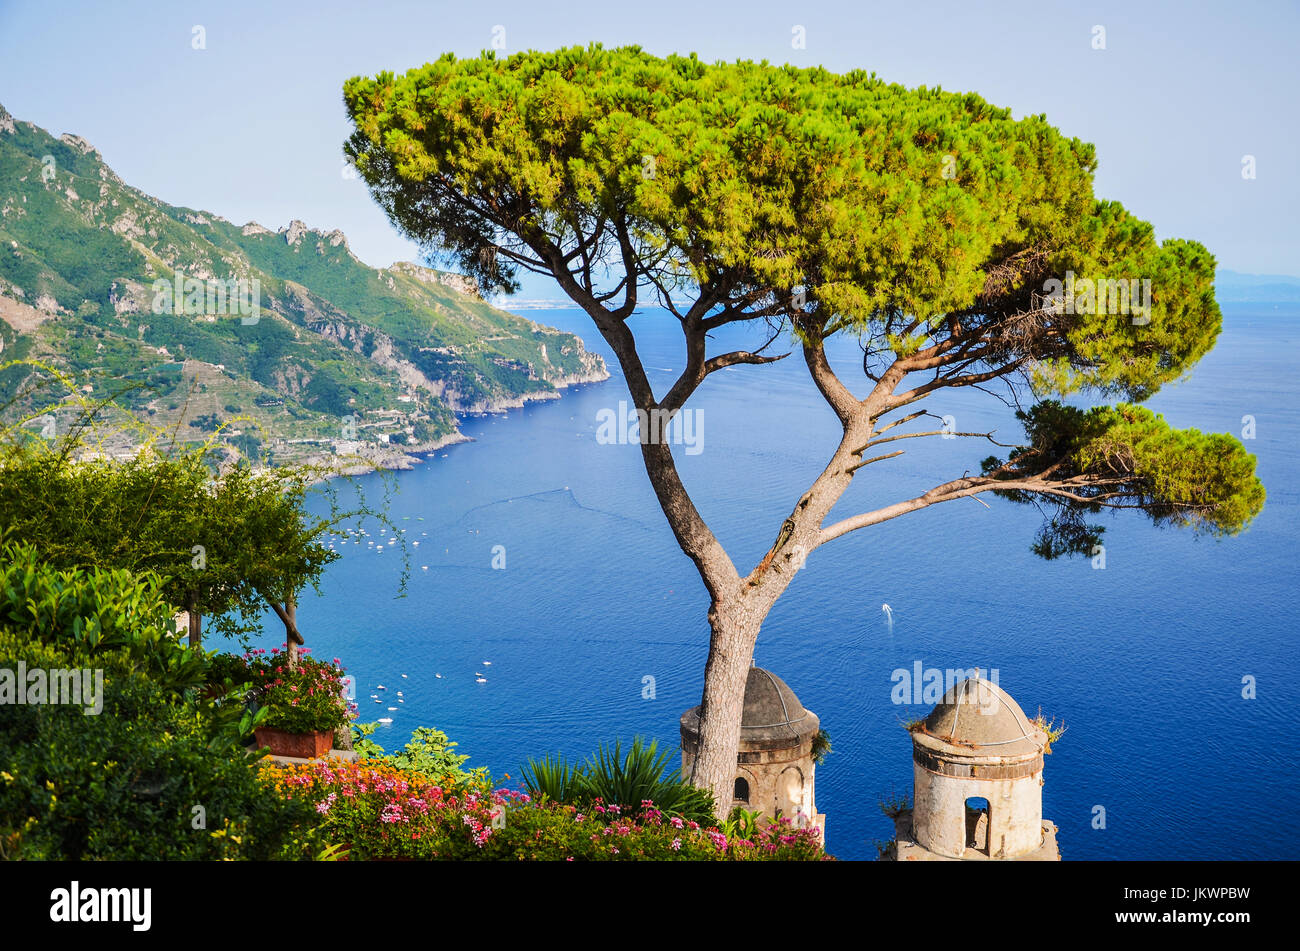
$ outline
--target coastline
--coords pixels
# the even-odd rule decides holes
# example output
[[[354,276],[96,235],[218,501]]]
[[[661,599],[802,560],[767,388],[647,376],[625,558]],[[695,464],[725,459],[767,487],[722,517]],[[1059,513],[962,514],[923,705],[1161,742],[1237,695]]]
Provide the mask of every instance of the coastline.
[[[377,444],[373,453],[360,453],[342,457],[332,453],[320,453],[303,460],[303,464],[333,470],[320,480],[364,475],[380,471],[408,471],[426,462],[437,451],[448,446],[477,441],[472,437],[466,436],[459,429],[460,420],[469,416],[485,416],[523,408],[528,402],[540,402],[562,399],[564,390],[577,386],[603,382],[613,376],[601,362],[597,368],[585,372],[565,375],[549,382],[555,390],[528,393],[507,399],[492,400],[457,413],[457,430],[433,441],[399,449],[381,447]],[[342,466],[335,468],[336,462],[345,462]]]

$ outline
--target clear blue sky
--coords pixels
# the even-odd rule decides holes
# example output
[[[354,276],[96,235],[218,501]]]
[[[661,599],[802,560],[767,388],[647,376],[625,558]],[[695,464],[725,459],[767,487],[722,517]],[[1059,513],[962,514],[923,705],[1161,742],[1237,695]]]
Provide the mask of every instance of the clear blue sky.
[[[1294,2],[1006,2],[838,3],[708,0],[637,2],[358,2],[37,2],[0,0],[0,100],[14,115],[58,134],[72,131],[90,140],[126,181],[167,201],[278,229],[294,217],[320,229],[342,228],[359,258],[375,266],[416,257],[415,247],[395,233],[360,182],[341,176],[341,145],[349,130],[341,103],[341,83],[353,74],[406,70],[448,51],[467,56],[491,46],[494,26],[505,26],[506,52],[600,41],[608,45],[635,43],[656,54],[696,52],[706,60],[752,58],[845,70],[864,67],[891,81],[978,93],[1018,115],[1044,113],[1063,131],[1098,145],[1097,194],[1120,201],[1156,226],[1158,236],[1195,238],[1208,246],[1224,267],[1246,272],[1300,275],[1300,81],[1300,5]],[[1242,179],[1242,157],[1256,156],[1257,179]],[[806,49],[792,49],[793,26],[806,29]],[[1093,27],[1105,27],[1106,50],[1093,50]],[[191,48],[195,25],[205,28],[206,50]]]

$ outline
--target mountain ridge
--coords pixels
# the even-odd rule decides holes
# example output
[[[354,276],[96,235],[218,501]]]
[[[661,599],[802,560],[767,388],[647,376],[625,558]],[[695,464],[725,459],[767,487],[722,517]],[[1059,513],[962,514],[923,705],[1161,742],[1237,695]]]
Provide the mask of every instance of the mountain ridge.
[[[66,133],[58,139],[31,123],[15,119],[0,104],[0,362],[37,360],[69,374],[92,399],[108,396],[114,384],[147,387],[126,395],[129,410],[157,425],[190,435],[189,426],[207,433],[242,415],[263,435],[221,429],[222,439],[244,438],[240,448],[268,449],[280,461],[360,449],[410,464],[409,454],[436,448],[460,437],[454,416],[503,410],[531,400],[555,398],[565,386],[609,378],[601,357],[586,351],[580,338],[498,309],[484,300],[472,279],[409,262],[373,269],[352,254],[343,231],[311,228],[297,218],[275,231],[251,220],[239,226],[214,213],[164,202],[122,182],[88,140]],[[14,412],[39,410],[33,387],[46,376],[29,362],[0,370],[0,401]]]
[[[1216,298],[1222,303],[1288,303],[1300,301],[1300,278],[1288,275],[1252,274],[1221,268],[1217,271],[1215,284]]]

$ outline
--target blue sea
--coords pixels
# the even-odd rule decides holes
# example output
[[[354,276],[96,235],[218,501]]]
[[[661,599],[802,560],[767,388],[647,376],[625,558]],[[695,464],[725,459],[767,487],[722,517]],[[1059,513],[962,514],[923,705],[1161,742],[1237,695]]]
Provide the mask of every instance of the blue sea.
[[[910,741],[901,723],[928,712],[928,704],[894,704],[892,672],[913,667],[989,669],[1031,717],[1040,710],[1068,728],[1046,761],[1043,814],[1057,824],[1064,859],[1300,859],[1300,796],[1291,733],[1300,699],[1295,601],[1300,530],[1300,433],[1296,305],[1227,305],[1220,343],[1186,378],[1149,402],[1175,426],[1241,434],[1246,416],[1269,501],[1244,535],[1220,541],[1155,527],[1135,512],[1106,517],[1104,569],[1085,558],[1044,563],[1028,550],[1041,518],[1033,508],[990,498],[946,503],[849,535],[813,553],[762,629],[755,660],[784,679],[830,734],[834,750],[817,771],[816,804],[827,816],[827,846],[840,859],[869,859],[893,833],[879,803],[911,788]],[[318,596],[304,596],[299,624],[317,656],[339,656],[355,677],[362,720],[393,719],[375,737],[390,750],[402,746],[417,725],[436,726],[504,785],[517,785],[525,759],[551,750],[585,758],[601,742],[644,734],[677,752],[679,715],[699,701],[708,640],[705,591],[658,509],[636,445],[597,442],[600,415],[628,398],[611,353],[578,310],[548,310],[526,316],[577,333],[609,362],[614,377],[505,414],[463,420],[462,429],[474,441],[443,449],[397,479],[387,511],[410,545],[410,581],[401,593],[402,552],[376,522],[367,527],[375,548],[341,539]],[[793,504],[820,470],[837,441],[838,426],[797,356],[773,365],[735,367],[711,376],[690,403],[700,411],[699,452],[675,454],[697,505],[744,574],[767,550]],[[901,500],[970,470],[996,448],[978,439],[905,441],[906,454],[864,469],[834,514],[845,515]],[[680,331],[666,312],[649,310],[633,318],[653,385],[662,394],[682,367]],[[1010,408],[973,390],[921,404],[965,431],[995,430],[1003,443],[1021,435]],[[831,354],[844,379],[861,382],[861,350],[845,340]],[[714,346],[753,345],[757,338],[732,328]],[[358,479],[373,501],[383,493],[381,476]],[[1255,698],[1243,697],[1244,678],[1254,678]],[[272,619],[263,647],[280,640]]]

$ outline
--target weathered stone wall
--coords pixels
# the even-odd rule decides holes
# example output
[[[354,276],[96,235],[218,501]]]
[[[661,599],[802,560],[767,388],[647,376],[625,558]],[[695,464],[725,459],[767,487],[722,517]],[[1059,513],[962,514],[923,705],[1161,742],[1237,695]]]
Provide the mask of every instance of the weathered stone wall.
[[[991,858],[1007,858],[1037,849],[1042,841],[1042,810],[1041,803],[1042,771],[1039,757],[1037,771],[1014,778],[982,779],[939,774],[918,763],[914,763],[913,835],[917,842],[928,850],[947,857],[961,858],[967,849],[966,799],[977,797],[989,802],[989,854]]]

